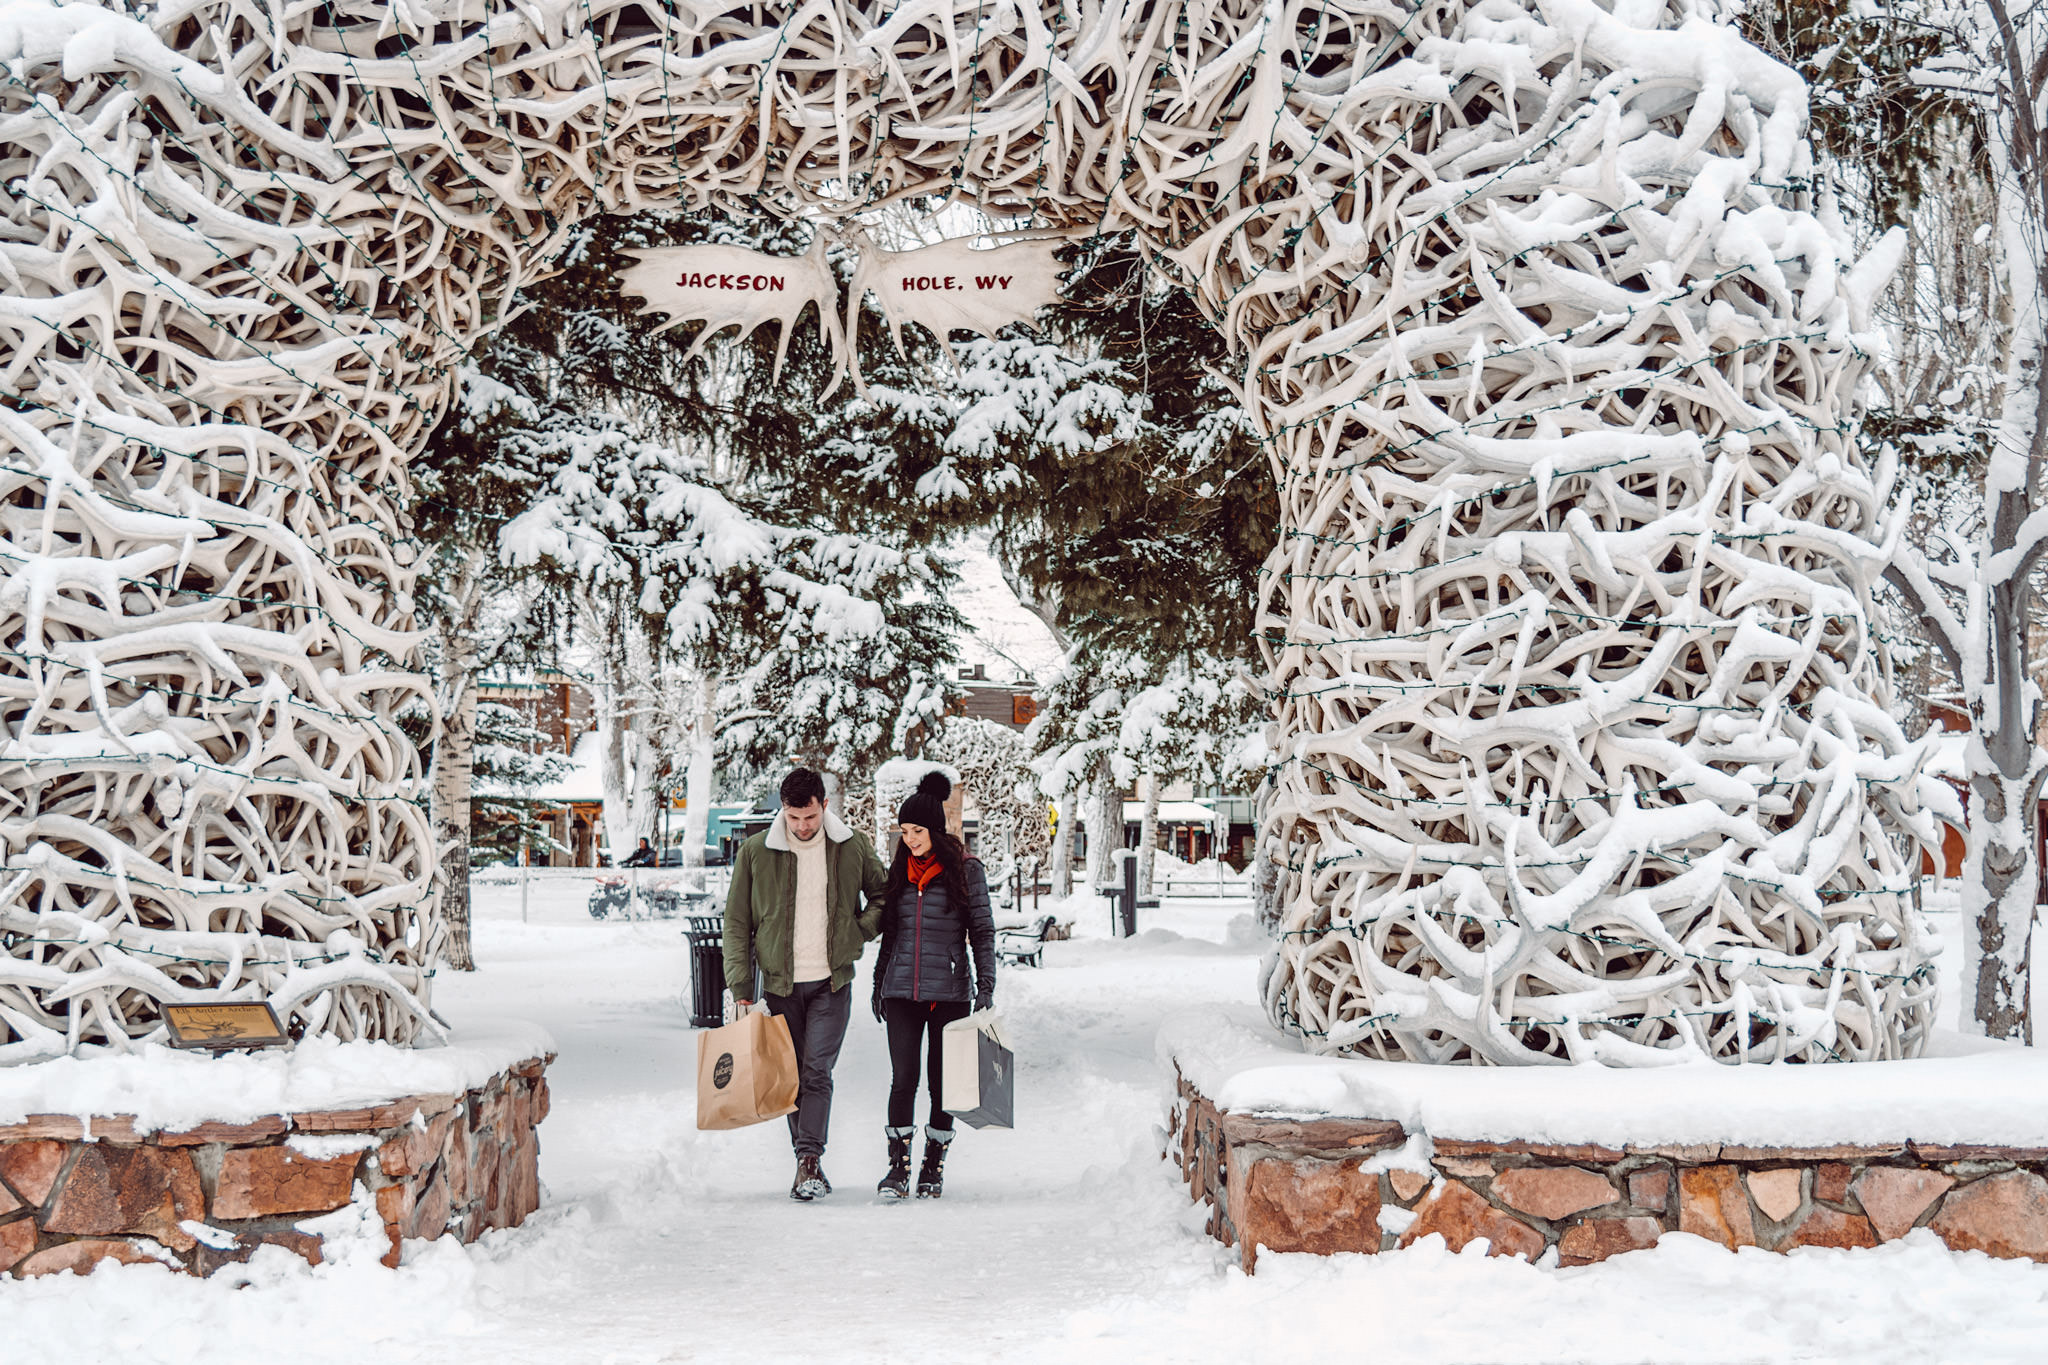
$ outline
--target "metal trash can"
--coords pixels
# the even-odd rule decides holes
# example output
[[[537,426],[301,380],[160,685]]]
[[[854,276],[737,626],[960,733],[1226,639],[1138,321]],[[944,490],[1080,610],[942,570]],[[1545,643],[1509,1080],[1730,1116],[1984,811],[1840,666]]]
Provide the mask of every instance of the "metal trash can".
[[[692,988],[692,1028],[713,1028],[723,1024],[725,987],[723,972],[723,916],[687,916],[686,936],[690,953]]]

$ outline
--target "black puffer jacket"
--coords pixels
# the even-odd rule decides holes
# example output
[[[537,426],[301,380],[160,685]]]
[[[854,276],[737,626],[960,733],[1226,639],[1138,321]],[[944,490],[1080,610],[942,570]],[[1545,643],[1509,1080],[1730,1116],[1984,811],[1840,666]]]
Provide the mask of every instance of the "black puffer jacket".
[[[922,891],[906,885],[883,919],[883,951],[876,973],[876,999],[909,999],[938,1002],[974,1002],[984,1007],[992,997],[995,978],[994,932],[988,891],[981,863],[970,858],[964,868],[969,900],[965,907],[955,905],[942,876]],[[972,979],[968,973],[971,949]]]

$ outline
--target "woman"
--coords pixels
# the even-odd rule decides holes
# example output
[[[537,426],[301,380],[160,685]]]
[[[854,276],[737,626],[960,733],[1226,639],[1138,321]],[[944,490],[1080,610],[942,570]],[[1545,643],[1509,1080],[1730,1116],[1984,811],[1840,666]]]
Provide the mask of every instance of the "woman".
[[[874,1011],[886,1025],[893,1072],[888,1108],[889,1171],[877,1185],[880,1196],[892,1200],[908,1196],[914,1107],[922,1053],[931,1112],[916,1193],[921,1198],[941,1197],[945,1156],[954,1135],[954,1118],[942,1108],[942,1036],[945,1025],[991,1005],[994,986],[994,935],[989,896],[982,867],[946,829],[944,802],[951,793],[951,781],[941,772],[927,774],[897,812],[901,832],[884,895],[883,944],[875,974]]]

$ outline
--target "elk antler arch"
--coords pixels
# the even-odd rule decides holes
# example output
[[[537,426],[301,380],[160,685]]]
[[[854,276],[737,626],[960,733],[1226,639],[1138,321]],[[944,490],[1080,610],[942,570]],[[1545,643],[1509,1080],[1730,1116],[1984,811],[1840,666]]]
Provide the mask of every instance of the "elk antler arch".
[[[0,239],[6,736],[0,782],[0,1061],[156,1037],[163,1000],[261,995],[311,1033],[405,1041],[421,1031],[438,939],[432,837],[415,753],[393,718],[423,687],[412,666],[406,464],[447,405],[455,365],[581,214],[764,195],[812,212],[942,191],[1045,224],[1123,227],[1194,293],[1242,358],[1245,404],[1280,481],[1283,533],[1262,588],[1262,639],[1274,704],[1263,854],[1278,866],[1267,1007],[1314,1046],[1439,1061],[1884,1056],[1916,1051],[1932,1006],[1927,950],[1902,896],[1907,841],[1930,839],[1872,627],[1873,533],[1885,487],[1849,439],[1869,285],[1812,208],[1801,83],[1708,19],[1711,0],[850,0],[273,0],[175,0],[127,9],[21,0],[0,13],[0,158],[12,193]]]

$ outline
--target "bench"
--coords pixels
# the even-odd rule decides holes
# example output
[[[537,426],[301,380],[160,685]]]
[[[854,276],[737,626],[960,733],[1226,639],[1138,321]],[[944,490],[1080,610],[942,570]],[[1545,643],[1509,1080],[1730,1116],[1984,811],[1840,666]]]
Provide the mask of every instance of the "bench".
[[[1020,966],[1041,967],[1044,944],[1050,936],[1056,936],[1057,922],[1054,916],[1046,915],[1029,926],[1003,928],[996,930],[996,949],[999,962]]]

